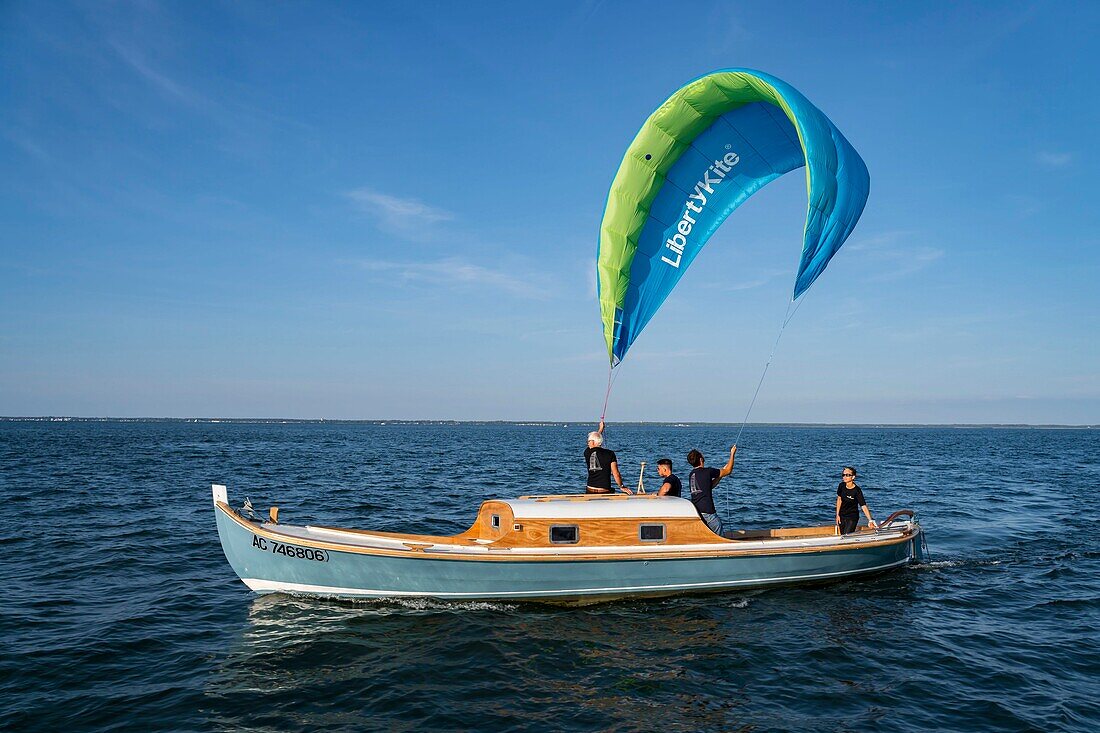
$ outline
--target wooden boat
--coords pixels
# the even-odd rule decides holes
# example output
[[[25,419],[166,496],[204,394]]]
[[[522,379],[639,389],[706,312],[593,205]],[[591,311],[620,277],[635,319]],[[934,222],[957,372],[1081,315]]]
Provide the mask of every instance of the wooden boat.
[[[583,603],[628,597],[655,596],[824,581],[881,572],[922,560],[922,530],[911,511],[896,512],[877,531],[865,527],[850,535],[836,536],[834,526],[737,531],[723,538],[708,530],[689,500],[671,497],[613,495],[525,496],[518,499],[484,501],[471,528],[455,536],[415,535],[279,523],[275,507],[266,521],[230,507],[225,486],[212,485],[217,525],[224,553],[235,572],[252,591],[356,599],[429,597],[456,600],[502,600]]]

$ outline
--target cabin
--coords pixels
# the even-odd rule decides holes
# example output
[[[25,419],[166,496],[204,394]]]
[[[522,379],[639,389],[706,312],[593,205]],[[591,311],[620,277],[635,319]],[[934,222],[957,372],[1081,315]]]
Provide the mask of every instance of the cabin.
[[[608,546],[728,544],[732,540],[793,539],[835,535],[835,529],[831,526],[727,531],[726,539],[714,534],[700,518],[693,504],[685,498],[622,494],[600,495],[577,495],[524,496],[514,500],[492,500],[483,502],[472,528],[453,539],[498,548],[604,547]],[[862,527],[856,533],[870,532],[870,528]]]
[[[512,500],[492,500],[483,502],[472,528],[455,538],[499,548],[533,548],[668,545],[722,543],[729,542],[715,534],[703,523],[691,502],[683,498],[617,494],[601,495],[525,496]]]

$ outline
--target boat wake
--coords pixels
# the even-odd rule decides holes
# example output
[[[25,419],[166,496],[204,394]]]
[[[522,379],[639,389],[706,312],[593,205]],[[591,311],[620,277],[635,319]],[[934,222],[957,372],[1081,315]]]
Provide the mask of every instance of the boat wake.
[[[519,608],[518,604],[493,601],[451,601],[429,598],[388,598],[386,599],[355,599],[346,602],[357,608],[367,608],[383,612],[399,612],[410,611],[433,612],[437,611],[456,612],[484,611],[489,612],[513,611]]]
[[[1003,564],[1004,560],[951,559],[949,560],[941,560],[921,563],[911,566],[910,570],[918,572],[925,571],[923,572],[935,571],[947,568],[967,568],[989,566],[994,566]]]

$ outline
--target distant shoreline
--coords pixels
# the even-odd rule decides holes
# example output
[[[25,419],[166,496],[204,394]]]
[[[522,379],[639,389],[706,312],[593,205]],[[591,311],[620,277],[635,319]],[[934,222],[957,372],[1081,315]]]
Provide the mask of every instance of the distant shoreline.
[[[24,416],[0,416],[0,422],[89,422],[156,423],[311,424],[385,425],[409,426],[414,425],[456,426],[463,425],[507,425],[535,427],[592,425],[593,420],[455,420],[433,419],[374,419],[228,418],[124,417]],[[1100,425],[1086,424],[969,423],[847,423],[749,422],[748,426],[760,428],[956,428],[1035,429],[1096,429]],[[713,427],[741,427],[739,422],[691,422],[615,421],[616,426]]]

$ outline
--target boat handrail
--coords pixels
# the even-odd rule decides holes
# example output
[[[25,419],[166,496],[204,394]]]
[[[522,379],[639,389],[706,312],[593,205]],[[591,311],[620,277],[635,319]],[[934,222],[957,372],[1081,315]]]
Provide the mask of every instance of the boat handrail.
[[[879,528],[885,528],[900,517],[907,516],[912,521],[915,517],[915,512],[907,509],[903,509],[897,511],[892,514],[883,522],[879,524]]]

